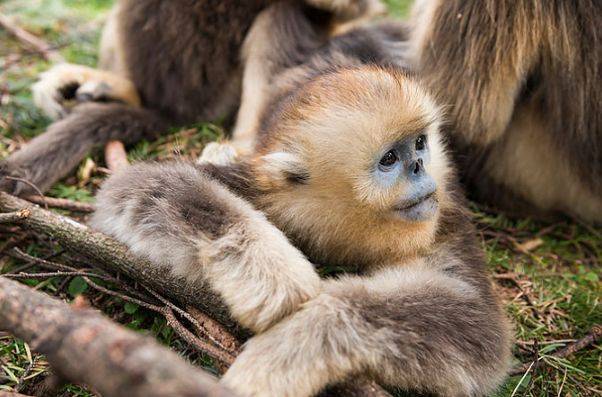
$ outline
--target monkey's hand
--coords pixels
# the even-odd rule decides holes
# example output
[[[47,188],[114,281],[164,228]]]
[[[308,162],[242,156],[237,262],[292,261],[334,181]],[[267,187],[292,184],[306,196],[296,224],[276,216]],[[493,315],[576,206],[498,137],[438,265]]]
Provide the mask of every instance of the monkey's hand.
[[[311,263],[295,248],[288,241],[281,231],[268,222],[264,215],[192,164],[172,163],[168,164],[144,164],[134,165],[111,177],[104,185],[97,197],[97,211],[92,220],[92,225],[128,245],[133,252],[148,259],[155,265],[165,267],[193,283],[204,279],[223,298],[235,319],[255,332],[263,331],[284,317],[298,310],[300,305],[318,294],[320,280]]]
[[[113,73],[75,64],[59,64],[42,73],[39,80],[32,86],[33,98],[36,105],[49,117],[56,120],[65,116],[75,104],[86,102],[108,102],[112,101],[125,103],[135,106],[140,106],[140,99],[133,83],[129,80]]]
[[[510,355],[509,331],[502,312],[492,298],[466,282],[418,264],[383,270],[371,277],[349,277],[325,282],[321,294],[305,304],[302,309],[278,323],[267,331],[250,339],[241,353],[221,381],[241,396],[258,397],[280,396],[285,397],[311,397],[327,385],[339,382],[351,376],[366,375],[374,377],[377,382],[412,390],[427,391],[446,396],[480,396],[491,392],[504,378],[508,367]]]
[[[211,164],[219,166],[225,166],[233,164],[237,162],[239,157],[239,153],[236,147],[228,142],[211,142],[206,145],[197,161],[198,164]]]

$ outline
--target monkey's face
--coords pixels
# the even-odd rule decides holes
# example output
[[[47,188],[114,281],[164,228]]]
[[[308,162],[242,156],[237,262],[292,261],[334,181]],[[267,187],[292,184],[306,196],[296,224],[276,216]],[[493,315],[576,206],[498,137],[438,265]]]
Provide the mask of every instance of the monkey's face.
[[[349,70],[326,76],[305,88],[305,92],[285,110],[285,117],[276,127],[275,137],[262,159],[264,174],[270,175],[272,201],[269,206],[278,216],[277,222],[295,226],[297,236],[320,232],[320,250],[341,253],[341,249],[354,253],[354,258],[378,249],[384,254],[388,249],[373,241],[386,241],[389,249],[393,239],[403,239],[412,249],[427,245],[434,232],[448,168],[446,158],[439,137],[439,112],[419,83],[401,73],[369,68]],[[341,246],[347,241],[353,241],[353,246]],[[349,240],[353,233],[357,238]]]
[[[427,168],[430,164],[430,152],[428,134],[424,131],[404,137],[397,141],[386,145],[383,150],[384,154],[377,153],[377,159],[371,167],[374,171],[367,177],[374,180],[374,188],[382,192],[384,206],[390,205],[392,215],[406,221],[424,221],[432,218],[437,213],[437,184],[433,176],[428,172]],[[391,199],[387,200],[386,196],[390,195]],[[381,203],[375,203],[377,208]]]
[[[347,70],[323,77],[306,89],[305,95],[296,102],[293,110],[299,114],[287,113],[291,118],[281,141],[292,155],[291,164],[297,156],[297,171],[294,166],[288,172],[292,188],[300,192],[309,190],[317,197],[329,198],[339,207],[345,204],[349,212],[366,211],[387,221],[421,222],[428,221],[436,215],[438,207],[438,188],[443,182],[446,164],[439,137],[439,112],[418,82],[401,73],[366,67],[361,69]]]

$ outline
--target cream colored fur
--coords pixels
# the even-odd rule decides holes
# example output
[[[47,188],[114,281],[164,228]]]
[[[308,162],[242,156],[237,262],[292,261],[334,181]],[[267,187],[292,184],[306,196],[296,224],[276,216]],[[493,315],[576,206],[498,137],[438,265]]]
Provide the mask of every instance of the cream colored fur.
[[[602,201],[591,190],[584,186],[571,170],[570,164],[562,160],[563,156],[555,146],[546,130],[540,114],[529,107],[522,107],[515,115],[509,126],[504,138],[494,146],[486,164],[486,171],[497,183],[510,185],[517,192],[535,204],[538,208],[548,211],[560,211],[571,214],[582,219],[589,219],[595,222],[602,222]]]
[[[121,11],[121,7],[118,1],[112,8],[103,30],[100,43],[99,60],[99,68],[103,70],[109,71],[125,78],[129,78],[129,71],[126,65],[125,58],[125,51],[122,44],[119,23],[119,15]]]
[[[425,76],[425,81],[436,95],[442,106],[448,107],[452,118],[459,118],[469,127],[462,131],[462,137],[465,141],[481,145],[491,144],[503,136],[514,112],[516,99],[519,95],[524,83],[523,78],[537,61],[539,52],[536,50],[542,39],[540,21],[528,19],[528,22],[511,27],[516,31],[516,42],[506,43],[508,48],[496,55],[500,58],[496,63],[495,71],[485,78],[485,75],[480,81],[481,85],[474,87],[469,85],[460,89],[469,92],[473,100],[471,104],[446,103],[447,97],[437,95],[449,82],[449,75],[435,73]],[[419,0],[414,5],[412,23],[413,27],[410,37],[411,49],[410,54],[415,70],[426,70],[422,60],[424,51],[429,48],[432,37],[435,13],[441,10],[441,0]],[[469,15],[458,14],[457,19],[469,18]],[[483,95],[477,95],[477,90],[483,91]],[[474,73],[481,73],[481,70],[475,69]],[[471,61],[467,59],[467,63],[471,68]],[[477,65],[477,61],[473,60],[472,65]]]

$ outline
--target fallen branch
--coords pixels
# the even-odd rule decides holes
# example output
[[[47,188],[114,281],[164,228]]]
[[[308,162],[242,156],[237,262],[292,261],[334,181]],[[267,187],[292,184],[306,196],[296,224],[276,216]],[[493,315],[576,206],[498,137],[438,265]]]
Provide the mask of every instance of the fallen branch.
[[[54,62],[65,62],[64,58],[45,41],[30,33],[20,27],[9,17],[0,13],[0,27],[4,28],[9,33],[26,46],[42,55],[46,60]]]
[[[95,211],[95,206],[91,204],[75,201],[67,199],[57,198],[35,195],[25,196],[24,199],[30,202],[46,207],[61,209],[73,212],[90,213]]]
[[[602,337],[602,324],[597,324],[592,327],[590,332],[584,337],[551,354],[550,356],[556,358],[565,358],[599,341]],[[541,360],[545,356],[521,365],[515,368],[511,371],[510,375],[516,375],[521,374],[528,370],[534,363]]]
[[[221,335],[212,335],[211,340],[225,341],[229,340],[232,347],[230,351],[236,351],[241,344],[232,342],[234,340],[242,340],[250,334],[240,328],[229,315],[225,306],[219,297],[211,291],[208,286],[190,285],[183,279],[172,275],[168,272],[132,255],[124,245],[103,234],[95,232],[72,219],[48,211],[28,202],[0,191],[0,212],[11,212],[25,208],[30,211],[30,215],[19,223],[21,227],[53,238],[65,249],[85,258],[110,273],[122,273],[146,286],[149,292],[153,291],[178,303],[185,307],[193,307],[207,314],[221,326]],[[338,393],[326,395],[348,395],[368,397],[378,397],[391,396],[384,389],[372,382],[361,382],[354,385],[340,386],[345,388],[355,390],[353,395],[348,391],[343,394]]]
[[[215,379],[202,371],[186,363],[173,352],[157,343],[151,338],[142,336],[118,326],[94,311],[83,309],[76,310],[61,302],[0,276],[0,323],[4,329],[29,343],[32,349],[44,354],[57,372],[70,381],[86,383],[107,397],[200,396],[224,397],[235,395],[217,383]]]
[[[0,224],[7,223],[18,223],[20,222],[29,216],[29,210],[25,209],[20,210],[7,213],[1,213],[0,216]]]

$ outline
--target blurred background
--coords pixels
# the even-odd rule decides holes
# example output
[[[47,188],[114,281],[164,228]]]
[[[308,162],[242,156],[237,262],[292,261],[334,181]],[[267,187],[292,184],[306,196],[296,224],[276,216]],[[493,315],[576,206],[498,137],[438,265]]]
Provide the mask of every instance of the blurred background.
[[[511,220],[473,204],[480,235],[497,288],[506,302],[508,314],[514,319],[517,340],[515,351],[516,363],[525,362],[541,357],[541,364],[527,372],[512,375],[496,396],[602,396],[602,347],[597,345],[581,351],[567,359],[554,357],[554,352],[588,333],[593,325],[602,323],[601,297],[602,231],[586,225],[564,222],[549,224],[527,220]],[[0,0],[0,16],[13,25],[23,29],[47,45],[48,52],[38,51],[12,35],[0,26],[0,160],[48,127],[49,122],[33,104],[29,88],[40,72],[48,68],[57,54],[68,62],[96,66],[99,35],[107,13],[113,4],[113,0]],[[143,333],[152,335],[173,348],[194,363],[210,369],[214,367],[210,359],[195,352],[176,336],[162,317],[121,299],[91,289],[81,277],[24,278],[23,282],[67,300],[82,294],[95,306],[117,321]],[[0,391],[16,391],[32,395],[39,392],[48,374],[48,367],[44,357],[30,351],[27,345],[0,331]],[[208,123],[193,125],[153,142],[141,142],[128,152],[129,160],[152,159],[160,160],[177,157],[197,158],[206,143],[224,136],[221,126]],[[81,163],[77,172],[58,184],[49,192],[49,196],[91,202],[95,191],[106,176],[101,153],[94,153]],[[391,15],[400,18],[407,17],[412,0],[387,0]],[[0,273],[15,273],[25,263],[0,255]],[[93,396],[94,391],[75,385],[65,385],[58,396]],[[41,256],[54,254],[37,244],[35,238],[21,240],[21,248]],[[12,235],[10,231],[0,229],[0,253],[5,243]]]

